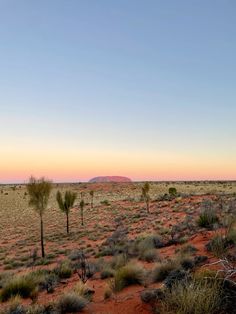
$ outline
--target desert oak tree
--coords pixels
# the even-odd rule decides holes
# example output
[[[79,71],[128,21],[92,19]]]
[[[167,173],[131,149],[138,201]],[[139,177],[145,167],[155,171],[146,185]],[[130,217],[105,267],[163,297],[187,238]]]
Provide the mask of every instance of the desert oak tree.
[[[64,212],[66,215],[66,226],[67,234],[69,234],[69,214],[70,210],[74,205],[77,195],[77,193],[70,191],[66,191],[64,197],[64,199],[61,192],[59,191],[57,191],[57,193],[56,197],[58,205],[62,212]]]
[[[52,183],[44,178],[37,179],[32,176],[31,176],[27,185],[27,188],[29,196],[29,205],[35,209],[35,211],[39,214],[40,220],[40,228],[41,250],[43,259],[45,256],[44,243],[44,239],[43,218],[43,214],[45,210],[47,207],[49,198],[52,188]]]

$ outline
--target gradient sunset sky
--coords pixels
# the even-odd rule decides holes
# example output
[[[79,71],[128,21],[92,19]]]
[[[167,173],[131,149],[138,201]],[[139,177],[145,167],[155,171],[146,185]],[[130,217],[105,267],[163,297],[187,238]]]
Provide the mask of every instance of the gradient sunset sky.
[[[236,179],[236,0],[230,0],[94,0],[0,0],[0,182],[25,182],[30,175],[45,176],[56,181],[83,181],[99,175],[124,175],[136,180],[184,180],[207,179]]]

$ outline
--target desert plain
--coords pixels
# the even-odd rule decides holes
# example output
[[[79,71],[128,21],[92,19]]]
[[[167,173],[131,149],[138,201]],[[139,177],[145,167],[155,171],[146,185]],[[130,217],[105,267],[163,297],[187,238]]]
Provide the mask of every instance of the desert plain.
[[[3,313],[69,313],[62,305],[62,299],[67,294],[79,293],[84,302],[79,310],[72,313],[122,314],[143,313],[185,313],[183,309],[179,309],[175,302],[166,301],[166,294],[171,294],[169,287],[187,278],[203,278],[228,276],[227,270],[235,271],[236,253],[235,249],[236,237],[235,225],[236,209],[236,182],[230,181],[207,182],[149,182],[149,212],[142,194],[144,182],[116,183],[54,183],[47,208],[43,215],[44,227],[45,257],[41,258],[40,245],[40,222],[38,214],[29,205],[29,196],[25,184],[0,185],[0,289],[1,299],[0,308]],[[76,201],[69,215],[70,233],[66,233],[66,216],[59,208],[56,199],[57,190],[63,192],[69,190],[77,193]],[[24,293],[18,287],[5,294],[7,286],[17,279],[28,278],[33,285],[32,291]],[[84,199],[84,223],[82,226],[80,203]],[[230,301],[228,308],[222,309],[220,313],[234,313]],[[213,215],[212,221],[204,221],[204,214]],[[214,300],[208,313],[217,313],[213,303],[218,301]],[[235,282],[235,273],[230,276],[230,281]],[[170,187],[175,187],[174,194],[170,194]],[[91,205],[91,191],[93,191],[93,204]],[[197,309],[195,313],[201,313],[202,309]],[[12,312],[14,307],[19,312]]]

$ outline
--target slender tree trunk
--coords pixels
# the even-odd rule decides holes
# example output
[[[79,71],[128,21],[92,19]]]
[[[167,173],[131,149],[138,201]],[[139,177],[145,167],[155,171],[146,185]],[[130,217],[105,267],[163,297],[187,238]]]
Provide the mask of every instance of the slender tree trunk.
[[[41,250],[42,258],[46,257],[45,256],[44,245],[44,238],[43,223],[43,218],[41,213],[40,218],[40,230],[41,246]]]
[[[83,226],[84,224],[83,213],[83,209],[81,209],[81,222]]]
[[[67,211],[66,216],[66,220],[67,222],[66,221],[67,227],[67,234],[69,234],[69,214]]]

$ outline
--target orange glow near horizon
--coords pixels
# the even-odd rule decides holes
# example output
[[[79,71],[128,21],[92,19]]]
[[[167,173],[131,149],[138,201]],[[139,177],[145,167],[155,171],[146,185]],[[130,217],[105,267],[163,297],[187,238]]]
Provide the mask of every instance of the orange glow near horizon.
[[[219,158],[208,161],[201,156],[196,157],[192,156],[173,154],[168,152],[155,154],[151,152],[147,153],[136,153],[136,154],[117,152],[99,152],[91,151],[87,154],[75,151],[69,153],[66,151],[62,152],[56,151],[34,151],[25,153],[24,150],[20,153],[15,152],[9,153],[2,156],[0,171],[0,182],[26,182],[30,175],[38,176],[44,176],[57,182],[61,182],[86,181],[93,177],[103,175],[118,175],[130,177],[133,180],[152,180],[156,181],[171,180],[234,180],[236,177],[236,171],[232,172],[234,165],[233,160],[227,160],[227,164]]]

